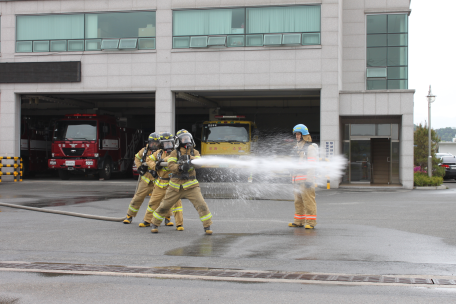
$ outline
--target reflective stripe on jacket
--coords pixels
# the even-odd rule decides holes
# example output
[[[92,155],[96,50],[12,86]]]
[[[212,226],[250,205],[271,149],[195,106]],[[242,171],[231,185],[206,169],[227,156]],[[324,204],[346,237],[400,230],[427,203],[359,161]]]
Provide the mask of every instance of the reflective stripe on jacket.
[[[196,179],[196,170],[192,166],[188,172],[188,176],[192,179],[183,179],[174,177],[171,177],[169,184],[171,188],[176,191],[180,191],[181,188],[185,190],[200,186],[199,183]],[[178,160],[178,155],[177,150],[173,150],[170,154],[168,160],[167,158],[168,163],[168,167],[171,173],[181,176],[183,174],[179,170],[179,165],[177,164]],[[190,159],[197,159],[201,157],[198,151],[194,149],[193,152],[194,156],[191,156],[191,151],[181,147],[180,150],[181,155],[190,155]]]
[[[160,158],[165,162],[169,161],[169,156],[166,151],[162,150],[158,150],[155,152],[146,159],[146,161],[148,165],[151,169],[156,171],[159,177],[155,180],[155,184],[159,187],[165,189],[167,189],[169,185],[169,179],[170,171],[168,167],[160,167],[157,171],[156,165],[156,161]]]
[[[317,151],[315,147],[310,144],[307,149],[307,155],[304,149],[305,141],[301,141],[297,143],[297,147],[298,151],[299,159],[298,163],[306,162],[317,162]],[[296,169],[292,176],[292,182],[295,183],[315,182],[315,169]]]

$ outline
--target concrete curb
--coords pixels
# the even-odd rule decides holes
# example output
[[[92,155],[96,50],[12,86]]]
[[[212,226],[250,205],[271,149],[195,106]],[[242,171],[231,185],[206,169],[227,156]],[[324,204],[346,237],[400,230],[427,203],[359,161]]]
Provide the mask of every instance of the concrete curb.
[[[447,186],[443,185],[439,185],[441,186],[435,186],[419,187],[414,187],[415,190],[446,190],[447,188]]]

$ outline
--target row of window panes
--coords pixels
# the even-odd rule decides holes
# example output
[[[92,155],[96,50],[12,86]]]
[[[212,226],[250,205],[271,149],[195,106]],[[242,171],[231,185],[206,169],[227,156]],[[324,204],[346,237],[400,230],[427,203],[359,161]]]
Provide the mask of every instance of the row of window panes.
[[[408,33],[408,16],[405,14],[384,14],[380,15],[367,15],[367,34],[395,33]]]
[[[292,34],[269,34],[247,35],[208,36],[197,36],[173,37],[173,48],[203,48],[213,46],[225,47],[264,46],[291,45],[320,45],[320,33],[294,33]]]
[[[405,14],[384,14],[380,15],[367,15],[367,52],[366,56],[367,68],[366,73],[368,90],[395,89],[408,89],[408,46],[408,16]]]
[[[216,46],[225,46],[229,47],[298,44],[320,44],[320,30],[321,14],[319,5],[302,5],[300,6],[270,7],[226,9],[202,9],[173,11],[173,48],[180,48]],[[302,33],[309,33],[309,36],[301,36]],[[207,45],[204,38],[198,38],[206,35]],[[227,38],[217,38],[212,36],[222,36]]]
[[[408,68],[406,67],[376,67],[374,68],[370,67],[372,68],[367,68],[367,77],[370,78],[379,78],[398,79],[407,79],[408,77]]]
[[[394,140],[399,140],[399,128],[398,124],[344,124],[344,133],[343,140],[350,140],[350,136],[390,136]]]
[[[367,48],[367,67],[388,66],[408,66],[408,52],[407,47],[382,47],[380,48]]]
[[[21,15],[16,17],[16,52],[82,51],[84,50],[119,49],[155,49],[155,11],[141,11],[136,12],[93,13],[85,14],[63,14],[41,15]]]
[[[54,52],[77,51],[99,51],[103,49],[155,49],[155,38],[131,38],[127,39],[103,39],[57,40],[23,41],[16,41],[16,52]]]
[[[407,89],[408,87],[408,80],[403,80],[371,79],[367,79],[367,90],[384,90],[389,89],[387,90],[403,89]]]
[[[367,47],[377,47],[398,46],[408,46],[408,39],[407,34],[375,34],[371,35],[367,35]]]

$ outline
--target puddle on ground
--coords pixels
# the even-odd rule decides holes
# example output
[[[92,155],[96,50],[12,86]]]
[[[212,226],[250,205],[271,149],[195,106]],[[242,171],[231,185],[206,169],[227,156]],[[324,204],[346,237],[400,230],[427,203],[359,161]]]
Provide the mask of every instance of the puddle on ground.
[[[0,296],[0,304],[19,304],[19,298],[15,298]]]
[[[57,198],[50,198],[50,197],[37,200],[38,201],[24,202],[14,202],[14,204],[30,207],[34,207],[41,208],[48,207],[65,206],[79,204],[115,199],[126,198],[132,198],[134,194],[133,192],[121,192],[119,193],[113,193],[105,195],[101,195],[97,196],[96,195],[88,196],[77,197]]]
[[[35,198],[38,196],[29,195],[25,195],[9,194],[0,194],[0,199],[7,199],[24,198]]]
[[[166,252],[165,255],[176,256],[208,257],[220,256],[226,252],[231,246],[235,242],[242,237],[247,237],[255,234],[243,233],[234,233],[232,234],[220,234],[208,236],[204,236],[191,245],[171,250]]]
[[[267,238],[266,241],[271,237],[283,236],[283,242],[287,242],[291,241],[288,237],[294,238],[298,237],[300,241],[307,240],[317,235],[317,230],[298,229],[294,228],[292,232],[291,231],[277,232],[278,231],[270,232],[265,231],[261,233],[224,233],[208,236],[204,236],[194,242],[190,245],[170,250],[164,253],[165,255],[176,256],[207,257],[220,257],[232,253],[233,248],[235,248],[235,243],[246,241],[252,240],[252,247],[244,248],[243,257],[248,258],[271,258],[277,255],[277,248],[270,248],[267,246],[263,246],[261,242],[257,243],[259,237]],[[296,246],[302,246],[299,241]]]
[[[83,276],[79,274],[73,274],[61,273],[45,272],[43,273],[37,273],[38,276],[43,277],[55,277],[72,276]]]

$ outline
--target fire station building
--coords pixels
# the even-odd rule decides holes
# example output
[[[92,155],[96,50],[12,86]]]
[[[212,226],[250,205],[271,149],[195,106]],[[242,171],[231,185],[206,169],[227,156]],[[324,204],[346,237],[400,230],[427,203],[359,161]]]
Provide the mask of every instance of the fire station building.
[[[27,118],[47,121],[72,113],[90,114],[94,113],[114,115],[122,122],[149,131],[174,131],[184,128],[191,130],[191,125],[198,121],[209,120],[215,114],[242,115],[255,123],[263,134],[284,132],[290,134],[293,126],[299,123],[305,124],[316,142],[325,149],[326,157],[336,154],[345,154],[349,164],[341,181],[331,181],[332,188],[347,184],[396,185],[409,189],[413,187],[413,90],[408,88],[408,20],[410,13],[410,0],[112,0],[49,0],[45,1],[0,1],[0,156],[20,156],[22,122]]]

